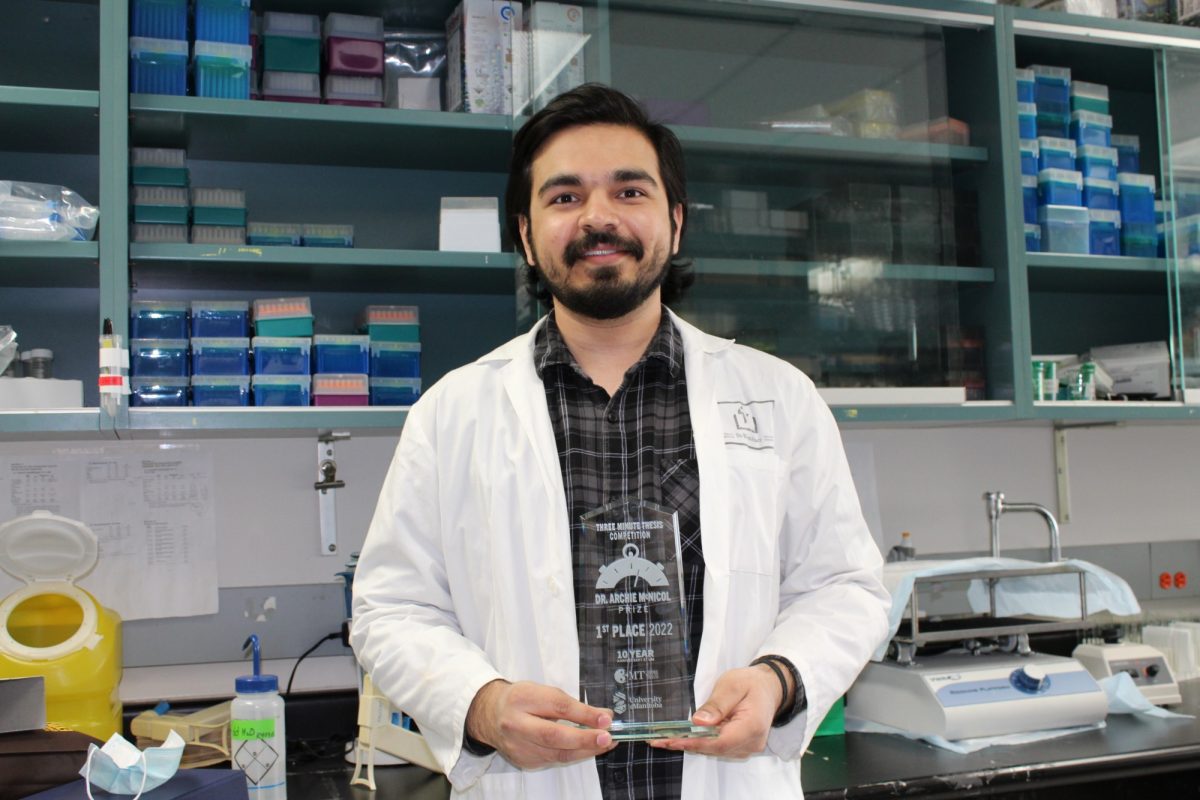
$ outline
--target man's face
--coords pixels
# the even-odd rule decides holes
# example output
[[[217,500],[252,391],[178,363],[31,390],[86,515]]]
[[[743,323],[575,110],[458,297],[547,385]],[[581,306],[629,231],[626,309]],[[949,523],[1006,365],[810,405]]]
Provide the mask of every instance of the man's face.
[[[532,194],[529,219],[520,219],[522,241],[535,269],[558,303],[578,314],[595,319],[615,319],[633,311],[658,292],[673,255],[678,252],[683,207],[670,208],[652,143],[636,129],[618,125],[598,124],[564,129],[548,139],[532,161]]]

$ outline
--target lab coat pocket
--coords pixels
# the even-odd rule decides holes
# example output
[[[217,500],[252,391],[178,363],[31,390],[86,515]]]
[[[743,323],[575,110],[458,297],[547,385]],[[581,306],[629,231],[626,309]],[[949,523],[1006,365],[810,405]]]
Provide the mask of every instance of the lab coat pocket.
[[[784,463],[773,451],[750,450],[739,446],[728,446],[726,450],[728,466],[729,519],[729,565],[731,572],[743,572],[771,576],[778,576],[778,542],[783,507],[781,497],[783,487]]]

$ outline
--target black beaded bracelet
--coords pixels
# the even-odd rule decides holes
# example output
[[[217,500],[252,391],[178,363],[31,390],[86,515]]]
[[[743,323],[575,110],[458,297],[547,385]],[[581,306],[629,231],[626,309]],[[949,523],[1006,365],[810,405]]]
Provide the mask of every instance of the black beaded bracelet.
[[[786,678],[782,668],[776,663],[776,659],[769,656],[765,656],[754,660],[750,666],[763,665],[768,666],[775,675],[779,681],[781,686],[781,700],[776,712],[774,719],[777,720],[783,715],[786,708],[789,695],[789,690]]]

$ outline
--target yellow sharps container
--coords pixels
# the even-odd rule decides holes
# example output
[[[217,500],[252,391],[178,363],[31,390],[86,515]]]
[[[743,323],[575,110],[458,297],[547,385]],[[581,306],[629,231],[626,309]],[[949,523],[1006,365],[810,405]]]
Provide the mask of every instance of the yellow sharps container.
[[[122,709],[118,692],[122,669],[120,618],[112,611],[101,606],[92,595],[74,584],[94,569],[98,556],[98,538],[86,524],[42,511],[35,512],[0,525],[0,568],[27,584],[0,601],[0,678],[39,676],[44,677],[47,721],[106,740],[122,728]]]

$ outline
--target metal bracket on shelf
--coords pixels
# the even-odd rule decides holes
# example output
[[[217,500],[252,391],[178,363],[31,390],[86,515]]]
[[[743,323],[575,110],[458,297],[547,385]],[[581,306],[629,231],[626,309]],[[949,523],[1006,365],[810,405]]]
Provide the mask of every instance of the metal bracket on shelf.
[[[318,492],[318,501],[320,536],[320,551],[322,555],[337,555],[336,489],[345,487],[345,481],[338,478],[334,447],[334,442],[347,440],[351,438],[349,433],[339,432],[325,432],[318,436],[317,457],[318,479],[313,488]]]

